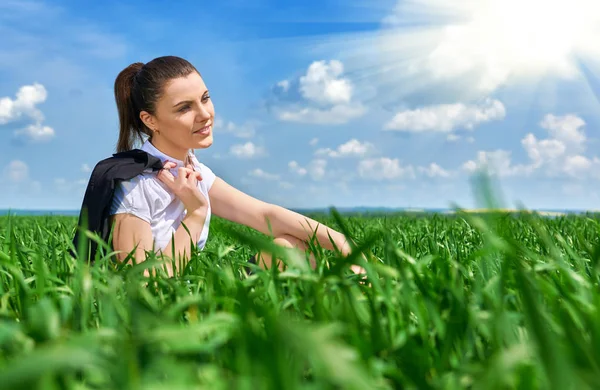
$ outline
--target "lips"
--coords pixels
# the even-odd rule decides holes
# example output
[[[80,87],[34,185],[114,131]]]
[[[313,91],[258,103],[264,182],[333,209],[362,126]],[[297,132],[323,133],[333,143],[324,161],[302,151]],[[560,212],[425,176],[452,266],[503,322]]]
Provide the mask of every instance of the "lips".
[[[192,133],[196,134],[199,134],[204,135],[209,134],[211,127],[211,125],[208,125],[204,127],[197,130]]]

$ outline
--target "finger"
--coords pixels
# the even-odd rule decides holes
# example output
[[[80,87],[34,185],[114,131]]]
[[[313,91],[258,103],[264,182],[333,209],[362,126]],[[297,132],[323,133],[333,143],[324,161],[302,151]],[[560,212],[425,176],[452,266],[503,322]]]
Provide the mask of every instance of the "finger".
[[[181,167],[179,168],[178,169],[178,176],[177,180],[178,182],[182,182],[186,180],[188,175],[188,171],[185,167]]]
[[[192,169],[193,170],[187,169],[186,168],[186,173],[188,181],[189,180],[196,180],[196,172]]]
[[[196,170],[194,166],[190,164],[187,164],[187,168],[193,171],[194,173],[195,179],[198,181],[202,180],[202,177],[200,172]]]
[[[163,169],[171,169],[176,167],[178,165],[174,162],[171,162],[167,160],[163,165]]]
[[[163,169],[158,172],[157,177],[160,181],[169,186],[170,186],[174,183],[175,179],[171,172],[167,169]]]
[[[187,179],[190,186],[197,186],[198,180],[198,172],[190,171],[190,173]]]
[[[157,178],[158,178],[166,184],[168,183],[172,183],[174,181],[174,177],[169,170],[176,167],[178,165],[174,162],[171,162],[167,160],[163,165],[163,169],[158,172]]]
[[[188,177],[195,177],[195,171],[194,167],[190,164],[187,164],[186,167],[188,170]]]

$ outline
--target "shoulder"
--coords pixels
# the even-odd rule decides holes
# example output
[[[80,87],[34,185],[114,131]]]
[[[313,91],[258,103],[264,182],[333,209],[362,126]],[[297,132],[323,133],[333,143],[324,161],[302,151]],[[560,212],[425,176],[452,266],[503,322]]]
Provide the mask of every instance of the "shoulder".
[[[157,178],[157,174],[154,172],[145,172],[126,180],[120,181],[116,189],[125,194],[131,194],[137,196],[146,198],[150,200],[159,197],[163,198],[172,196],[166,186]]]
[[[160,160],[144,151],[137,149],[124,152],[116,153],[111,156],[98,161],[92,170],[88,186],[93,188],[95,185],[100,184],[104,186],[107,181],[114,180],[129,180],[144,172],[152,172],[160,169],[162,165]]]
[[[156,173],[143,173],[129,179],[120,181],[116,186],[112,203],[111,212],[113,214],[121,212],[134,214],[145,220],[150,221],[155,211],[161,209],[165,205],[171,203],[173,196],[156,177]]]

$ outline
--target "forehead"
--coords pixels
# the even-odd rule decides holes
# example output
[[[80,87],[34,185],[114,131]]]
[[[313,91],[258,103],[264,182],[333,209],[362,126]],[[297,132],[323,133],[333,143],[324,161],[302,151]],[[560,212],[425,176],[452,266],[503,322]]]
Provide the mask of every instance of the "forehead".
[[[165,86],[163,92],[163,100],[169,102],[176,103],[181,100],[188,99],[194,99],[203,94],[207,88],[201,76],[196,72],[192,72],[189,76],[174,79],[168,82]]]

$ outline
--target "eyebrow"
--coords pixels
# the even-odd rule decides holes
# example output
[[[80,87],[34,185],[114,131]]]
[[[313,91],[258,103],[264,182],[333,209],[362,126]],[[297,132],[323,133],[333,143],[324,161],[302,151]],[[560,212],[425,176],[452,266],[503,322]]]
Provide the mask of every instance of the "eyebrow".
[[[186,103],[190,104],[194,102],[191,100],[184,100],[179,102],[174,105],[173,104],[173,108],[177,107],[178,106]],[[207,94],[210,91],[206,90],[205,91],[202,95],[203,96]]]

